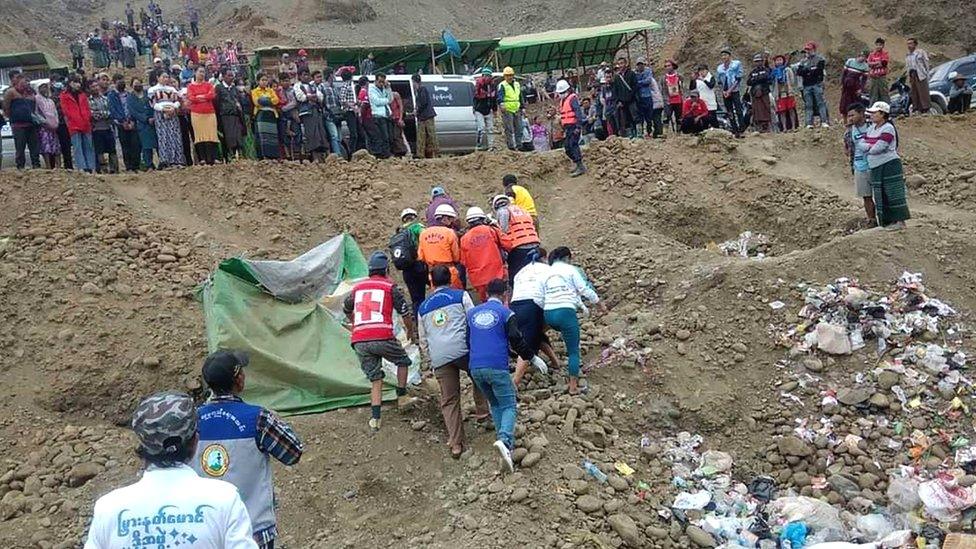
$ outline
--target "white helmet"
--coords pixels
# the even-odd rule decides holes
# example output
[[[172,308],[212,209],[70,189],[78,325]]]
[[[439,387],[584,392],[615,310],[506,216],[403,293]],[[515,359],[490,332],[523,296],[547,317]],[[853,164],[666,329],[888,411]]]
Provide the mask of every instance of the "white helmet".
[[[449,217],[456,218],[457,214],[456,210],[449,204],[440,204],[435,210],[435,218],[444,216]]]
[[[570,84],[564,79],[560,79],[556,84],[555,91],[560,94],[564,93],[570,90]]]
[[[400,216],[401,221],[406,217],[411,215],[416,217],[418,215],[417,211],[411,208],[405,208],[405,209],[401,211]]]
[[[468,222],[479,219],[484,219],[487,217],[484,211],[479,207],[475,207],[468,208],[465,218]]]
[[[491,203],[493,209],[497,209],[502,206],[509,204],[511,200],[509,196],[503,194],[497,195],[492,198]]]

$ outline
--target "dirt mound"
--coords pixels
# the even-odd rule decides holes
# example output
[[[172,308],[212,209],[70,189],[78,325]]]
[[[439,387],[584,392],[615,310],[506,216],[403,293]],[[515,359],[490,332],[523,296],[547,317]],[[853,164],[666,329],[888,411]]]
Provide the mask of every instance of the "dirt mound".
[[[317,19],[327,21],[336,21],[352,24],[375,20],[377,16],[376,10],[365,0],[322,0],[317,3],[317,12],[315,16]]]
[[[24,546],[18,532],[50,532],[45,524],[67,525],[59,534],[33,540],[37,545],[71,547],[82,534],[94,497],[133,478],[139,468],[122,425],[139,397],[163,387],[199,391],[198,367],[205,351],[201,313],[191,293],[218,261],[233,254],[289,259],[341,230],[351,231],[366,251],[383,247],[402,207],[422,208],[431,185],[443,185],[464,206],[487,204],[505,173],[517,173],[539,204],[545,245],[570,245],[611,311],[582,321],[589,394],[566,396],[561,374],[531,375],[521,394],[517,458],[522,465],[517,475],[495,477],[491,432],[471,421],[466,426],[472,447],[460,462],[448,458],[436,397],[421,388],[422,406],[403,416],[391,413],[380,436],[368,436],[365,410],[355,409],[292,420],[310,448],[301,465],[278,473],[282,543],[302,547],[386,545],[391,537],[424,548],[492,546],[499,536],[526,546],[654,546],[689,543],[699,532],[660,517],[677,496],[674,450],[681,430],[702,435],[702,443],[684,458],[699,460],[707,450],[727,452],[734,464],[731,480],[748,483],[757,475],[771,475],[780,491],[790,488],[855,512],[866,501],[887,505],[888,471],[903,463],[915,463],[924,476],[940,470],[942,459],[912,461],[913,429],[928,436],[927,455],[949,454],[944,435],[973,436],[965,414],[936,417],[949,402],[933,377],[906,394],[926,404],[917,410],[897,403],[874,343],[850,356],[792,351],[782,343],[809,294],[840,277],[855,277],[861,287],[885,295],[904,270],[924,273],[926,293],[951,305],[960,315],[950,323],[963,350],[974,346],[967,324],[976,305],[976,218],[964,199],[953,203],[949,196],[970,182],[972,119],[927,118],[900,123],[907,174],[927,179],[910,198],[914,216],[907,231],[854,230],[862,213],[853,194],[839,129],[732,139],[720,132],[656,141],[611,140],[586,147],[590,175],[570,180],[569,163],[559,151],[545,154],[485,153],[426,161],[330,161],[321,165],[255,162],[113,177],[38,172],[0,173],[0,301],[8,329],[0,339],[1,397],[9,419],[0,428],[9,463],[0,470],[0,544]],[[763,258],[729,256],[716,245],[750,230],[769,239]],[[610,475],[604,485],[583,473],[584,460]],[[823,417],[830,420],[830,433],[814,425]],[[823,394],[835,394],[839,403],[825,405]],[[538,524],[559,525],[540,534]]]

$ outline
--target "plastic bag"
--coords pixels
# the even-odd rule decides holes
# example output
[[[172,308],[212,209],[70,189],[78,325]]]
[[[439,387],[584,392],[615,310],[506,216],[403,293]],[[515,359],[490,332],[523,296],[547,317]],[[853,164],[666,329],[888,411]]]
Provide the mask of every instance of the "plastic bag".
[[[719,473],[723,473],[731,470],[733,463],[732,457],[728,453],[710,450],[702,454],[700,466],[696,472],[704,476],[711,476]]]
[[[787,496],[775,500],[770,504],[773,510],[784,520],[788,522],[804,522],[811,533],[807,543],[845,540],[849,538],[847,531],[840,517],[839,510],[824,501],[804,496]]]
[[[942,476],[919,484],[918,494],[924,506],[926,514],[942,522],[954,522],[960,520],[962,511],[976,504],[976,495],[970,490],[957,485],[951,477]]]
[[[895,526],[889,518],[881,514],[867,514],[869,515],[858,516],[854,525],[854,536],[864,541],[875,541],[880,540],[895,531]]]
[[[891,506],[904,511],[911,511],[919,507],[921,503],[918,493],[919,482],[915,479],[908,477],[892,476],[889,480],[887,492],[887,496]]]
[[[689,510],[702,510],[711,501],[712,497],[711,493],[706,490],[701,490],[695,493],[685,492],[679,493],[675,498],[671,507],[676,509]]]

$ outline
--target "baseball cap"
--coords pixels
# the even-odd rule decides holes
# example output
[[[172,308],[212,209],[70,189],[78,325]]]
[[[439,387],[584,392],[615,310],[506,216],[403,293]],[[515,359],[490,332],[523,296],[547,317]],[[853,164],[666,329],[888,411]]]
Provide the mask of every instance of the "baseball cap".
[[[168,391],[154,394],[141,401],[133,413],[131,425],[140,442],[140,449],[145,455],[156,456],[175,453],[196,434],[198,418],[196,408],[191,397],[185,393]]]
[[[233,387],[234,379],[243,367],[247,366],[249,362],[249,356],[245,351],[235,350],[219,350],[212,353],[205,359],[202,369],[202,377],[209,387],[216,391],[228,391]]]
[[[890,105],[883,101],[879,101],[874,103],[871,107],[864,111],[870,113],[879,112],[890,113]]]
[[[377,270],[384,270],[388,268],[389,260],[386,254],[381,251],[374,251],[370,257],[368,263],[368,268],[370,271]]]

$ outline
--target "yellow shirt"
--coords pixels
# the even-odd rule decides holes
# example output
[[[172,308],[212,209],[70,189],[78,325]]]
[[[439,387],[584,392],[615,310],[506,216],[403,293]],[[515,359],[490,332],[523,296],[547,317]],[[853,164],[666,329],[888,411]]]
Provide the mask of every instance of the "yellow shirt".
[[[534,200],[529,192],[523,187],[519,185],[514,185],[511,187],[514,194],[514,204],[522,209],[530,215],[534,217],[538,216]]]
[[[280,101],[278,96],[274,89],[269,87],[262,90],[259,86],[250,91],[254,107],[254,114],[257,114],[258,111],[263,108],[270,110],[277,116],[277,112],[273,107],[278,105]],[[259,98],[268,98],[273,108],[263,107],[259,104]]]

